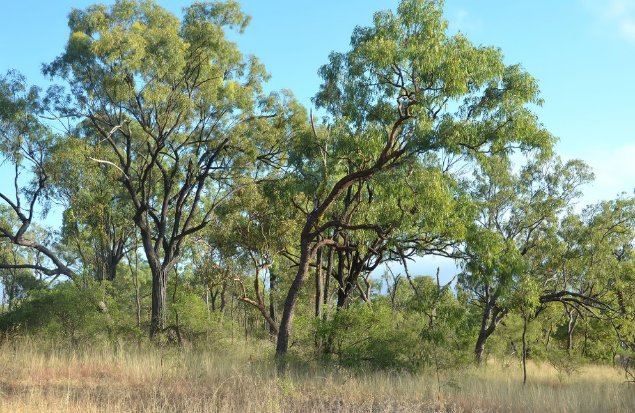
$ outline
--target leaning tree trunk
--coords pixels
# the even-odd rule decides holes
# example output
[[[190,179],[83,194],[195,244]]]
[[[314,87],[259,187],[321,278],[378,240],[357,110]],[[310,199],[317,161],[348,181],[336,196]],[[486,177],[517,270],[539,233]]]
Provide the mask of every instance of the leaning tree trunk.
[[[570,356],[573,350],[573,334],[576,326],[577,320],[577,315],[569,311],[567,311],[568,315],[567,332],[567,352]]]
[[[276,347],[276,356],[283,356],[288,352],[290,332],[292,323],[293,315],[299,292],[307,276],[309,269],[311,257],[310,249],[310,243],[308,239],[302,239],[301,244],[299,265],[297,272],[286,298],[283,309]]]
[[[476,364],[480,366],[482,364],[485,347],[487,340],[495,330],[498,325],[508,313],[509,309],[502,308],[497,305],[497,301],[500,295],[500,290],[491,291],[490,287],[486,287],[485,298],[480,329],[475,348],[475,358]]]
[[[475,360],[477,365],[481,365],[483,361],[483,358],[485,347],[486,342],[488,337],[485,330],[481,329],[478,336],[475,348]]]
[[[491,301],[488,300],[485,304],[482,320],[475,348],[475,360],[477,365],[482,365],[486,342],[494,331],[497,325],[507,313],[505,310],[501,310],[493,305]]]

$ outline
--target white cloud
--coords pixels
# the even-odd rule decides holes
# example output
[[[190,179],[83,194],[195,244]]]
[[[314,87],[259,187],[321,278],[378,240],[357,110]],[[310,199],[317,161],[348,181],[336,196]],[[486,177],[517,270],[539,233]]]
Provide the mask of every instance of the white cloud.
[[[627,17],[632,12],[635,7],[635,1],[631,0],[613,0],[608,2],[608,6],[606,12],[607,17],[612,18],[620,18]]]
[[[635,43],[635,0],[581,0],[589,12],[600,18],[604,24],[617,28],[617,33],[629,42]]]
[[[626,20],[621,23],[620,28],[620,33],[627,39],[635,43],[635,20]]]

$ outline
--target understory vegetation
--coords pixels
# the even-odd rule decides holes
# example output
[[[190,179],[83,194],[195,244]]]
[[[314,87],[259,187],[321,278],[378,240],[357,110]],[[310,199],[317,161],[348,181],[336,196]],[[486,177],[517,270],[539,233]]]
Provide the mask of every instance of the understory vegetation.
[[[255,56],[243,56],[226,32],[246,30],[249,20],[236,2],[193,3],[178,18],[153,1],[122,0],[70,12],[68,46],[42,70],[56,84],[43,91],[12,70],[0,78],[0,150],[3,160],[0,188],[0,360],[0,411],[258,411],[627,412],[634,404],[635,299],[635,199],[626,193],[585,207],[579,201],[594,174],[583,160],[562,160],[554,151],[555,138],[532,112],[541,102],[537,81],[518,64],[506,64],[499,48],[473,45],[464,35],[448,33],[441,0],[403,0],[395,10],[376,13],[371,26],[355,28],[348,52],[333,52],[318,72],[323,81],[313,100],[319,120],[287,91],[267,92],[268,73]],[[454,262],[455,273],[419,274],[411,270],[431,256]]]
[[[98,345],[84,346],[71,350],[55,342],[26,340],[3,346],[1,360],[5,368],[1,381],[0,410],[19,412],[47,411],[66,412],[122,412],[137,411],[160,412],[410,412],[580,412],[630,412],[635,399],[632,387],[623,385],[623,372],[608,366],[584,366],[574,375],[563,375],[547,363],[531,363],[528,367],[533,382],[522,386],[522,370],[517,359],[511,363],[494,359],[484,367],[466,366],[459,370],[444,370],[437,376],[434,370],[425,370],[420,374],[383,370],[349,370],[312,362],[294,363],[282,377],[272,360],[273,347],[236,338],[198,351],[158,348],[154,346],[120,346]]]

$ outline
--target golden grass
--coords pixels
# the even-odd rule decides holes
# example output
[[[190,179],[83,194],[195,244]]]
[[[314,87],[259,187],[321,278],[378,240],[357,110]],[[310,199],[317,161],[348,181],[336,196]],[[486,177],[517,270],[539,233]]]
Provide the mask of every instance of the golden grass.
[[[205,352],[168,350],[149,347],[114,348],[108,347],[70,351],[27,341],[0,348],[0,412],[298,412],[603,412],[631,412],[635,403],[635,389],[623,384],[623,377],[618,370],[603,366],[585,367],[574,377],[562,377],[548,364],[530,364],[529,369],[529,383],[523,388],[521,366],[503,367],[495,362],[484,368],[468,368],[441,373],[440,393],[434,372],[418,375],[378,372],[361,374],[348,371],[310,366],[291,368],[287,376],[279,377],[273,365],[270,344],[236,343],[231,349]]]

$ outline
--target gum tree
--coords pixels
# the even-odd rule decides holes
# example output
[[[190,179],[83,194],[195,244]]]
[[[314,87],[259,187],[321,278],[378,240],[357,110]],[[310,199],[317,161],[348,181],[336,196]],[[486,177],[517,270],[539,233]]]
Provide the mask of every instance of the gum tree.
[[[129,205],[127,194],[118,184],[119,171],[106,164],[97,165],[90,159],[101,158],[105,148],[95,148],[89,143],[73,137],[66,137],[53,147],[53,159],[49,167],[51,178],[51,196],[64,207],[60,243],[70,257],[79,256],[83,273],[92,275],[99,281],[114,281],[117,275],[117,267],[132,248],[132,240],[135,228],[131,219],[133,212]]]
[[[0,269],[36,271],[44,275],[56,278],[60,276],[76,279],[77,274],[71,263],[64,261],[49,240],[49,234],[38,229],[35,223],[38,217],[48,211],[50,188],[50,168],[53,157],[52,148],[60,138],[41,119],[45,106],[37,87],[28,87],[24,78],[16,72],[10,72],[5,76],[0,77],[0,155],[5,166],[13,171],[12,177],[0,191],[0,203],[2,210],[2,219],[0,219],[0,242],[13,244],[16,252],[27,254],[35,259],[23,260],[0,258]]]
[[[302,229],[298,237],[299,265],[286,297],[278,335],[277,354],[284,355],[288,349],[294,311],[301,288],[309,272],[310,265],[321,247],[344,248],[337,240],[329,236],[335,230],[367,230],[375,224],[371,222],[352,225],[339,221],[326,222],[325,215],[346,193],[351,186],[371,180],[383,172],[428,155],[445,152],[460,156],[467,160],[479,160],[492,153],[510,152],[515,146],[524,149],[550,146],[552,137],[540,124],[526,105],[540,103],[536,81],[518,65],[506,66],[497,48],[475,46],[462,35],[448,35],[446,22],[442,16],[442,2],[430,0],[403,0],[395,13],[391,11],[375,13],[372,27],[358,27],[353,32],[350,52],[332,53],[328,64],[319,69],[323,81],[314,103],[328,112],[327,129],[340,154],[334,157],[329,176],[320,191],[306,195],[310,206],[304,215]]]
[[[580,194],[580,187],[591,179],[592,175],[584,163],[576,160],[563,163],[557,159],[538,159],[530,162],[517,173],[513,171],[510,161],[505,157],[497,157],[490,160],[475,177],[473,184],[472,197],[479,210],[478,215],[466,238],[463,270],[459,278],[459,284],[463,289],[472,293],[481,320],[474,350],[476,362],[481,364],[487,340],[513,307],[510,303],[516,284],[522,284],[529,276],[534,282],[545,272],[541,265],[549,256],[547,245],[557,231],[559,214],[565,213]]]
[[[152,308],[150,333],[153,337],[164,328],[167,278],[180,258],[187,239],[203,229],[212,221],[217,207],[239,192],[245,182],[253,178],[259,162],[265,164],[277,154],[275,143],[269,142],[269,129],[286,127],[283,105],[275,98],[262,95],[261,85],[266,76],[263,66],[253,57],[245,58],[233,43],[224,38],[227,27],[243,30],[249,20],[235,2],[197,3],[184,9],[182,21],[152,1],[119,0],[111,6],[99,5],[72,11],[69,17],[70,36],[64,53],[45,68],[45,72],[63,79],[70,86],[70,99],[58,98],[60,115],[71,117],[82,125],[81,137],[94,145],[108,148],[108,153],[93,162],[112,166],[119,174],[119,183],[126,191],[152,277]]]

